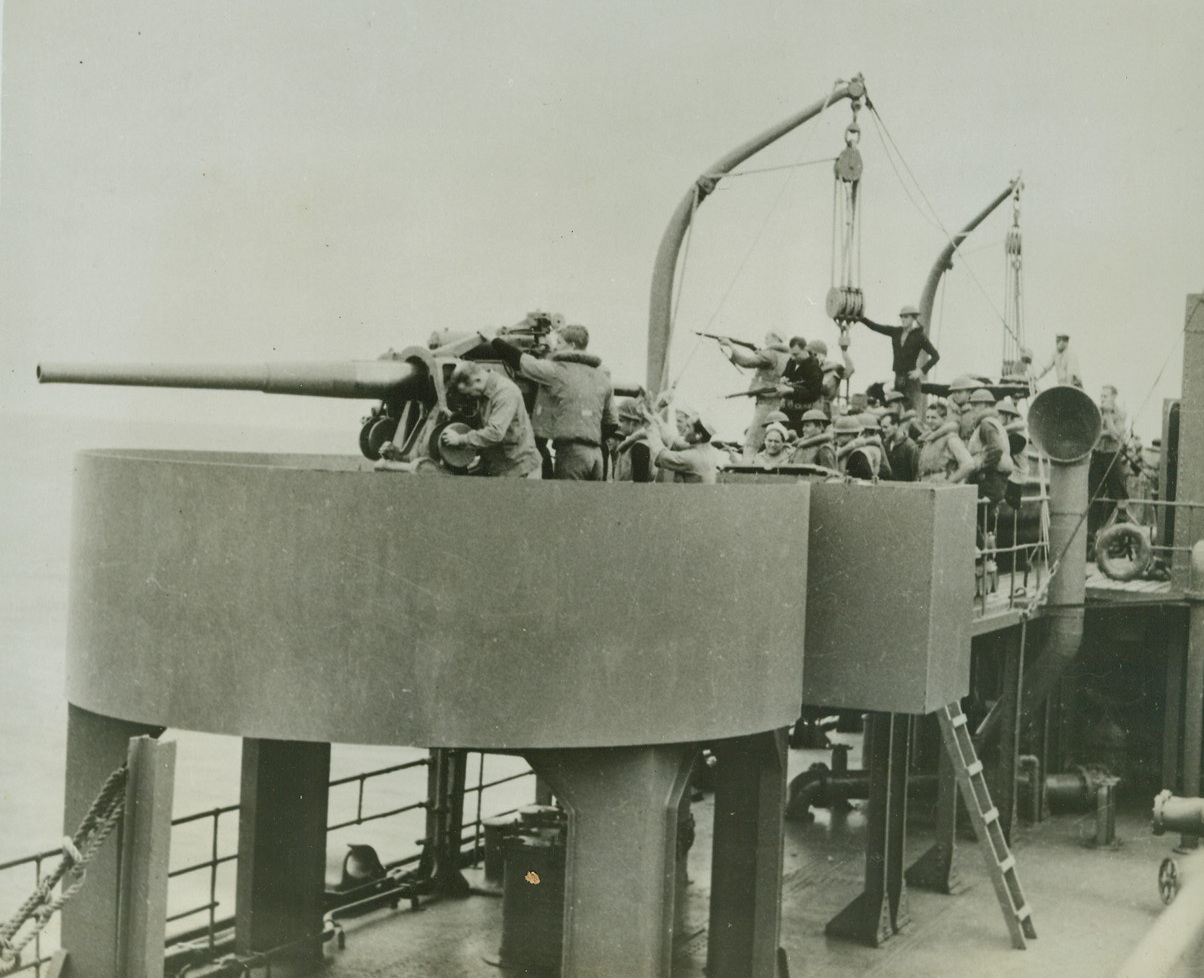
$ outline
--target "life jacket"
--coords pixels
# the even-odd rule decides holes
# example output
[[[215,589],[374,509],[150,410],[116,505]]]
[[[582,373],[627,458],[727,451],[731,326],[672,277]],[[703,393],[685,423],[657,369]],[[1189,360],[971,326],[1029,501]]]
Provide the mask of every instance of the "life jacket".
[[[579,351],[556,351],[546,359],[557,366],[556,375],[550,382],[538,382],[536,398],[531,418],[535,436],[551,440],[571,440],[601,445],[601,428],[607,402],[613,397],[611,378],[598,357]]]
[[[983,415],[970,438],[967,447],[971,454],[977,459],[981,459],[985,447],[981,434],[982,426],[989,426],[995,433],[998,444],[1001,448],[1002,453],[996,469],[1000,474],[1009,475],[1013,470],[1013,463],[1011,455],[1009,437],[998,415],[990,412]]]

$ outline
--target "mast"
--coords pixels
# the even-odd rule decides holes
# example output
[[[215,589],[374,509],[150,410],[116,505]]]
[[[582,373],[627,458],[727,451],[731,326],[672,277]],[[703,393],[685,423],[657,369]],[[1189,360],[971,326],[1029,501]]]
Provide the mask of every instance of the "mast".
[[[842,83],[830,94],[729,152],[698,178],[677,206],[663,235],[655,261],[651,289],[648,345],[647,388],[654,392],[662,390],[668,384],[668,353],[672,329],[672,292],[679,252],[694,211],[715,189],[720,179],[741,163],[789,132],[823,112],[829,106],[843,99],[861,99],[865,93],[864,81],[860,73],[847,83]]]

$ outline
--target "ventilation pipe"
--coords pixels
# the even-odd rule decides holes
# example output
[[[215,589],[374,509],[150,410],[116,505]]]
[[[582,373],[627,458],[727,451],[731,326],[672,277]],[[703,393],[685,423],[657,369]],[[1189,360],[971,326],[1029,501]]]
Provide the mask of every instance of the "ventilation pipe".
[[[1022,725],[1028,727],[1068,665],[1075,659],[1082,643],[1086,584],[1086,551],[1089,459],[1103,427],[1099,410],[1089,396],[1077,387],[1061,385],[1043,391],[1033,399],[1028,412],[1028,427],[1032,443],[1050,459],[1049,511],[1050,515],[1049,544],[1050,578],[1045,615],[1049,628],[1034,667],[1027,672],[1022,701]]]

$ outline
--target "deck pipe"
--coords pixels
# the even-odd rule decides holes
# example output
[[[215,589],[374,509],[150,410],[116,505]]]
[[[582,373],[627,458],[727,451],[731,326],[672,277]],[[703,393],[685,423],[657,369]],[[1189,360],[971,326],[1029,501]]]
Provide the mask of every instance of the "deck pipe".
[[[1185,835],[1198,837],[1204,834],[1204,798],[1187,798],[1174,796],[1169,789],[1161,792],[1156,796],[1153,807],[1152,830],[1154,835],[1161,835],[1168,831],[1173,831]]]

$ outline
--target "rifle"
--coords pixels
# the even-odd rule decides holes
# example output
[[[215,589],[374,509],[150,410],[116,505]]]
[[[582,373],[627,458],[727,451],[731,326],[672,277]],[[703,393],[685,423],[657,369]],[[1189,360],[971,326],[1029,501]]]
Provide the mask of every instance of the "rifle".
[[[723,396],[725,400],[740,397],[760,396],[780,393],[777,385],[773,386],[756,388]],[[803,382],[783,382],[785,385],[790,387],[795,390],[804,389],[809,385]],[[780,394],[784,397],[788,395]]]
[[[708,333],[695,331],[695,335],[705,338],[709,338],[735,346],[739,346],[751,350],[755,351],[760,348],[754,343],[729,336]]]

